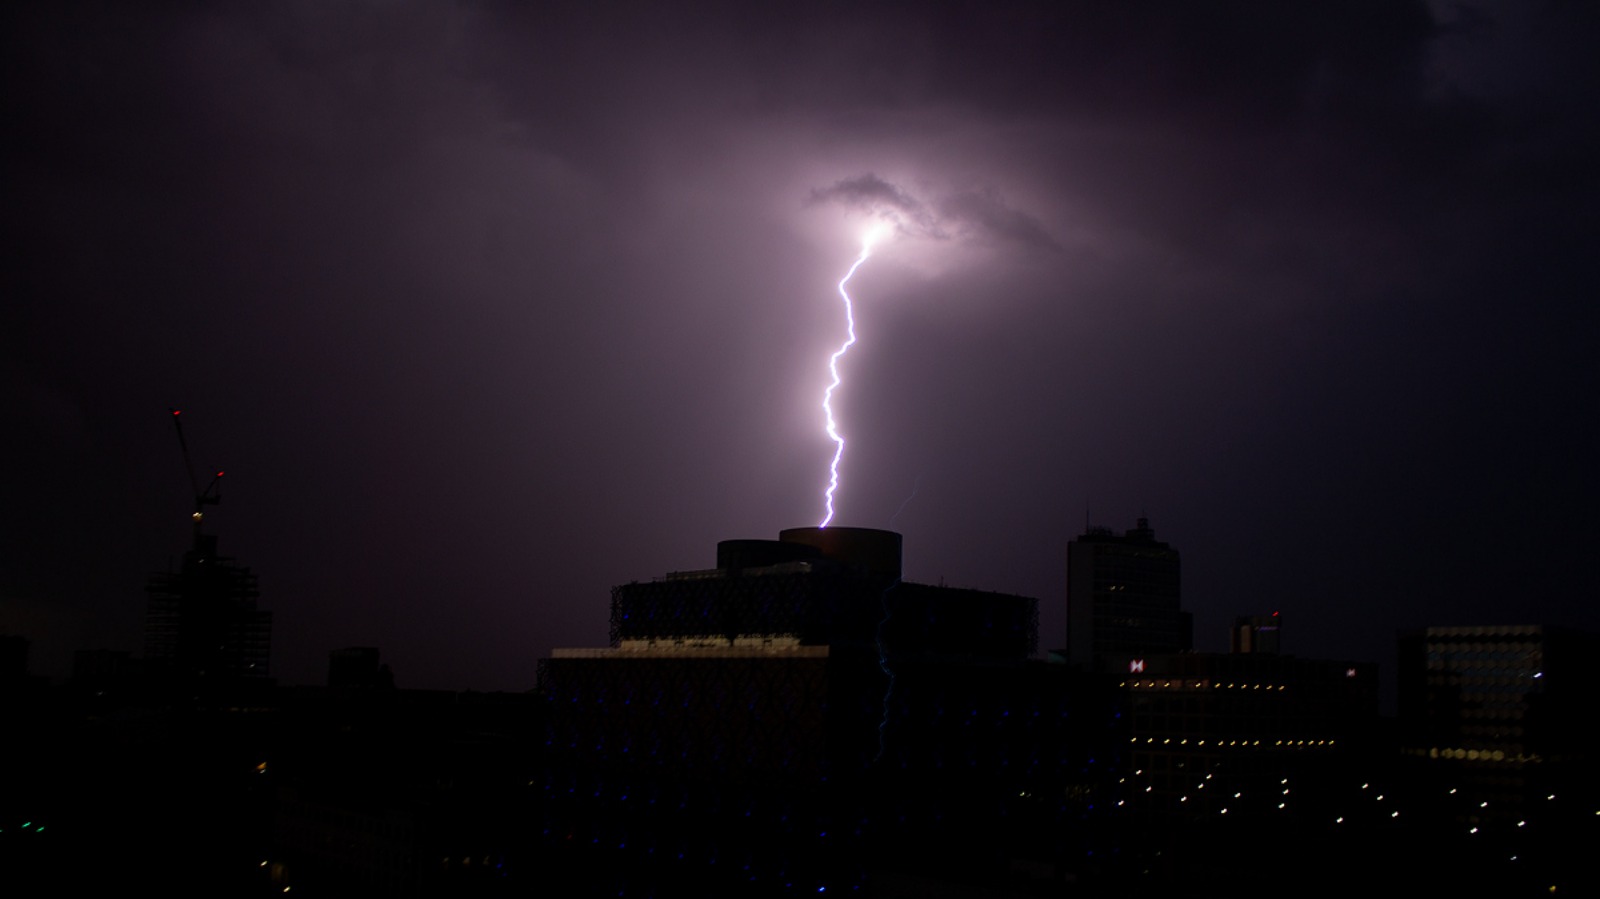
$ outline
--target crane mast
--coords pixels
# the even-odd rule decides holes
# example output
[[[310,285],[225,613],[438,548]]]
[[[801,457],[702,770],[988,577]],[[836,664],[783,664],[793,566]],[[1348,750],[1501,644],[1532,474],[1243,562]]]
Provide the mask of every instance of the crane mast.
[[[201,529],[204,516],[204,507],[208,505],[218,505],[220,501],[219,483],[225,472],[219,469],[203,490],[200,485],[183,430],[181,418],[181,410],[169,407],[182,453],[187,474],[193,491],[194,509],[192,516],[195,540],[195,549],[199,551],[201,544]]]

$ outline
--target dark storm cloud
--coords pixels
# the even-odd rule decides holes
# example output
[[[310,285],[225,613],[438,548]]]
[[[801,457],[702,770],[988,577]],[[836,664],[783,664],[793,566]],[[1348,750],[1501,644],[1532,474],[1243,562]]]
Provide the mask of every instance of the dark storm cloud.
[[[1234,120],[1285,120],[1334,96],[1377,102],[1416,89],[1425,52],[1440,30],[1428,5],[1420,0],[1345,0],[1313,4],[1264,4],[1246,0],[1201,4],[1173,0],[1137,4],[989,2],[818,4],[762,14],[738,13],[727,17],[730,41],[718,51],[727,58],[782,59],[784,64],[747,67],[763,102],[823,107],[834,112],[862,107],[903,110],[955,104],[996,115],[1088,115],[1125,121],[1155,115],[1224,116]]]
[[[1009,242],[1036,249],[1059,250],[1060,246],[1036,218],[1007,206],[997,192],[991,189],[960,191],[942,198],[938,202],[940,220],[951,223],[967,238],[981,242]]]

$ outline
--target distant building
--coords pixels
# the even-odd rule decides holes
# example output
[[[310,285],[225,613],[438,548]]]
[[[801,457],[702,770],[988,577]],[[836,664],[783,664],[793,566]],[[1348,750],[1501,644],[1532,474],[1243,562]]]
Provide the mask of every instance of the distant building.
[[[128,651],[100,649],[75,650],[71,682],[78,689],[97,693],[124,688],[137,681],[141,666]]]
[[[188,685],[205,684],[216,686],[265,681],[269,675],[271,612],[257,609],[258,589],[256,575],[233,559],[217,555],[217,537],[202,534],[196,529],[194,547],[185,553],[179,570],[153,574],[147,584],[148,603],[144,631],[146,660],[150,675],[163,682]]]
[[[1242,616],[1236,617],[1230,636],[1230,652],[1235,653],[1265,653],[1276,654],[1281,652],[1282,617],[1276,611],[1270,615],[1262,616]]]
[[[1107,528],[1093,527],[1069,543],[1067,601],[1068,614],[1067,655],[1069,663],[1086,670],[1121,671],[1133,657],[1186,651],[1192,648],[1192,617],[1180,608],[1180,568],[1178,551],[1156,539],[1147,519],[1139,518],[1136,527],[1119,536]]]
[[[1600,640],[1594,633],[1531,625],[1433,627],[1400,635],[1399,708],[1405,751],[1426,775],[1464,796],[1458,816],[1473,824],[1527,815],[1531,809],[1543,809],[1552,795],[1570,801],[1581,795],[1595,798],[1597,782],[1592,671]]]
[[[349,647],[330,651],[329,658],[328,687],[332,688],[389,689],[394,687],[394,679],[388,665],[380,663],[380,649],[373,647]]]

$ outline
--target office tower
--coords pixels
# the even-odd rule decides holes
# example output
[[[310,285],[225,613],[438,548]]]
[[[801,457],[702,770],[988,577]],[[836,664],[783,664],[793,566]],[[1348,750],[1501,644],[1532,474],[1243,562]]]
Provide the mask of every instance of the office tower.
[[[1137,657],[1185,651],[1192,647],[1192,619],[1179,605],[1180,568],[1178,551],[1156,540],[1146,518],[1139,518],[1136,527],[1119,536],[1108,528],[1092,527],[1068,545],[1068,661],[1086,670],[1123,671]]]

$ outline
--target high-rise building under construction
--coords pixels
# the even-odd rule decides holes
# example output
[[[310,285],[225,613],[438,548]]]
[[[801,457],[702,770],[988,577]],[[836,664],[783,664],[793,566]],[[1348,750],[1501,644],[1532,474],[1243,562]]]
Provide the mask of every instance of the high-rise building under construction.
[[[197,528],[193,547],[185,553],[179,569],[153,574],[147,584],[148,603],[145,621],[145,655],[151,674],[159,679],[188,684],[199,683],[218,685],[265,680],[269,673],[271,613],[257,608],[258,588],[256,575],[247,567],[217,553],[217,537],[200,533]]]

